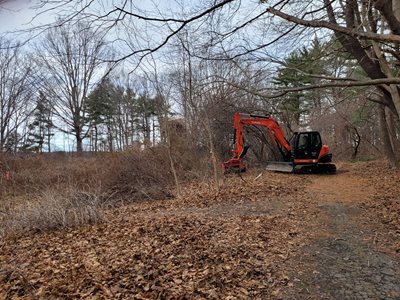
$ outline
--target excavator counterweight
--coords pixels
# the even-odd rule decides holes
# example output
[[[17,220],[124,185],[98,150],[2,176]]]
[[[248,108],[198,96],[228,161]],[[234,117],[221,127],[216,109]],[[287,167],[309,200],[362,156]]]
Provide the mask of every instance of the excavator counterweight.
[[[273,142],[277,147],[282,156],[282,161],[275,161],[267,162],[266,169],[273,171],[297,173],[336,173],[336,166],[332,163],[332,156],[327,145],[323,145],[319,132],[315,131],[299,132],[294,133],[293,137],[288,141],[285,137],[282,130],[279,125],[272,117],[268,116],[251,115],[235,113],[234,120],[234,127],[235,131],[234,138],[234,146],[232,152],[232,158],[222,164],[222,169],[224,173],[237,172],[244,172],[246,169],[246,165],[243,159],[249,147],[244,145],[244,126],[249,125],[260,126],[266,128]]]

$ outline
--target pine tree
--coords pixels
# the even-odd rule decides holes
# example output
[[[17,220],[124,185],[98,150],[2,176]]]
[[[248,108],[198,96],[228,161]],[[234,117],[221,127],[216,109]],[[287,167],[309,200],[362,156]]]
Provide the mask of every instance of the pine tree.
[[[154,117],[156,114],[156,98],[151,97],[147,92],[143,92],[138,98],[136,104],[137,106],[136,110],[137,114],[137,118],[139,122],[138,129],[142,132],[143,136],[144,144],[149,146],[151,143],[151,135],[152,129],[154,133],[154,125],[155,127],[154,121]]]
[[[36,106],[33,116],[33,121],[28,125],[29,133],[27,144],[23,146],[24,149],[37,152],[42,153],[46,145],[47,147],[47,151],[51,153],[51,139],[54,134],[53,131],[54,125],[52,119],[52,107],[50,101],[46,97],[43,92],[39,92],[39,95],[37,99]]]
[[[319,40],[315,39],[310,48],[304,47],[294,51],[284,60],[285,66],[280,68],[277,75],[274,79],[275,85],[283,89],[290,88],[294,88],[317,83],[319,79],[313,76],[314,74],[323,75],[327,73],[326,68],[326,63],[323,55],[325,46],[321,44]],[[320,96],[318,91],[300,91],[298,92],[293,92],[286,95],[281,104],[282,106],[282,110],[286,112],[289,122],[297,127],[302,126],[310,111],[310,108],[320,106]]]
[[[88,115],[88,121],[93,129],[92,144],[92,148],[96,153],[98,150],[98,144],[104,133],[101,131],[103,125],[106,128],[106,132],[109,150],[113,151],[113,126],[114,116],[117,110],[115,99],[116,88],[109,78],[105,78],[90,94],[87,100],[86,107]]]

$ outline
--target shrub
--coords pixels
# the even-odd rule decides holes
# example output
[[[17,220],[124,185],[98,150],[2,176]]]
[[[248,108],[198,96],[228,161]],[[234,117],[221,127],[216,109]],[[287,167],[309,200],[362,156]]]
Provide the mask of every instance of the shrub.
[[[101,202],[99,197],[95,195],[71,190],[62,194],[57,191],[48,189],[44,192],[41,197],[18,205],[8,202],[3,202],[0,208],[0,236],[5,236],[30,232],[34,232],[78,226],[97,223],[103,220],[100,210]]]

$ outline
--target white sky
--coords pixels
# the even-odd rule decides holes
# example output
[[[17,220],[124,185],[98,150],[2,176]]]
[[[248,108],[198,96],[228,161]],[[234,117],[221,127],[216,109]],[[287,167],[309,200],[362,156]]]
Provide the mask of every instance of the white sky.
[[[140,48],[152,48],[166,38],[171,32],[171,28],[175,29],[182,24],[171,22],[167,24],[145,22],[133,17],[126,17],[124,21],[120,22],[118,28],[114,27],[107,36],[108,40],[113,41],[114,51],[117,59]],[[228,32],[237,25],[247,21],[266,9],[271,3],[261,4],[259,0],[238,0],[223,8],[224,15],[217,14],[212,18],[216,19],[221,18],[220,22],[213,22],[215,28],[208,28],[208,23],[204,24],[200,21],[189,26],[190,30],[195,32],[199,29],[197,37],[189,38],[202,49],[201,44],[211,37],[211,31]],[[34,26],[44,25],[50,22],[54,22],[57,14],[54,10],[38,15],[38,10],[33,10],[34,5],[40,0],[9,0],[0,11],[0,34],[9,31],[28,29]],[[197,1],[189,0],[144,0],[138,1],[130,0],[126,10],[153,17],[174,17],[179,18],[183,13],[192,12],[198,12],[205,8],[204,3],[210,3],[210,0],[201,0]],[[224,50],[233,55],[238,52],[246,52],[245,48],[255,48],[259,45],[268,43],[278,34],[271,29],[271,24],[262,17],[239,31],[233,36],[227,39],[223,45]],[[90,11],[95,15],[103,15],[115,7],[121,7],[123,0],[94,0],[90,7]],[[300,42],[294,37],[291,43],[289,39],[280,48],[277,44],[267,49],[272,56],[279,55],[284,55],[285,50],[291,50],[298,46]],[[78,9],[90,0],[73,0],[74,9]],[[23,39],[24,35],[20,32],[13,32],[11,38],[15,40]],[[156,55],[166,58],[163,47]],[[261,49],[258,55],[265,56],[265,49]],[[74,10],[64,7],[68,14]]]
[[[0,33],[16,30],[27,29],[34,26],[44,25],[52,21],[54,21],[57,10],[52,10],[46,13],[40,13],[38,17],[38,13],[46,9],[35,7],[39,1],[37,0],[10,0],[2,5],[0,8]],[[135,8],[144,12],[152,12],[155,17],[159,11],[164,12],[176,12],[178,7],[175,0],[160,1],[160,3],[156,3],[148,0],[146,1],[131,1],[135,3]],[[101,0],[90,6],[91,10],[97,13],[101,12],[102,13],[107,12],[115,6],[120,6],[120,0]],[[76,3],[84,4],[86,0],[77,0]],[[190,8],[193,5],[188,5],[182,4]],[[186,0],[187,4],[192,3]],[[50,6],[46,6],[46,8],[50,8]],[[79,7],[78,4],[75,8]]]
[[[32,19],[36,12],[29,8],[31,6],[30,2],[24,0],[18,1],[19,0],[15,1],[5,2],[0,9],[0,32],[5,33],[3,32],[20,29],[26,27],[27,29],[30,25],[28,24]],[[49,17],[44,16],[43,19],[44,20]]]

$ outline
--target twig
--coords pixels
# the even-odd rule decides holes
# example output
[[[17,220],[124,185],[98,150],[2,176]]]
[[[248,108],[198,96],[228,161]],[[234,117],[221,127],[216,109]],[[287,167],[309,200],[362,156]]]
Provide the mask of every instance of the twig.
[[[286,253],[286,255],[284,259],[287,260],[289,255],[289,248]]]
[[[241,172],[239,168],[238,175],[242,181],[244,181],[245,183],[249,183],[241,176]]]
[[[254,181],[258,180],[263,174],[262,172],[256,177],[255,177]]]
[[[376,231],[375,236],[373,240],[373,245],[376,245],[376,240],[378,235],[378,231],[377,233]]]

